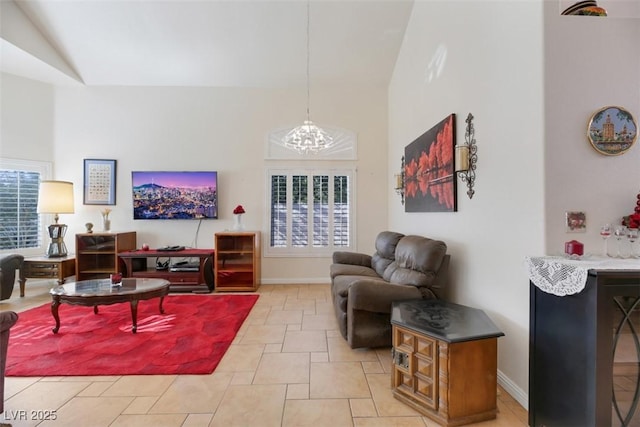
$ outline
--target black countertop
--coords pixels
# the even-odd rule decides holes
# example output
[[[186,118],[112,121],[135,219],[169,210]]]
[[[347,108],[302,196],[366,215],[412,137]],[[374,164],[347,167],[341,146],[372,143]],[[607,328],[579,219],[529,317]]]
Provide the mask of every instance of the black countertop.
[[[456,304],[442,300],[431,299],[429,300],[409,300],[393,302],[391,317],[392,324],[410,329],[416,332],[436,338],[450,343],[505,336],[482,310]]]

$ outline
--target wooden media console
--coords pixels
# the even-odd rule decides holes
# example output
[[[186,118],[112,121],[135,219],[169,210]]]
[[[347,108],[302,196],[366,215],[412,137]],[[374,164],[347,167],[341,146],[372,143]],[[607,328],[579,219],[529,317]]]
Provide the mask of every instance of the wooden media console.
[[[138,249],[119,253],[118,255],[126,267],[125,277],[135,277],[158,278],[170,281],[170,291],[175,292],[210,292],[214,290],[214,276],[213,265],[214,249],[185,249],[177,251],[142,250]],[[184,264],[184,259],[197,259],[197,262]],[[148,259],[154,258],[154,265],[149,265]]]

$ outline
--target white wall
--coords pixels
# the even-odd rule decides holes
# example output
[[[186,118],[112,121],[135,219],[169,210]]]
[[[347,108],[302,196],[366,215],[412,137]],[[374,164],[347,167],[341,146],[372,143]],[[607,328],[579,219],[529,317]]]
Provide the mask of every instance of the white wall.
[[[465,120],[470,111],[474,116],[478,155],[476,194],[469,200],[464,184],[458,185],[458,213],[405,213],[398,196],[389,190],[389,228],[406,233],[414,233],[444,240],[452,257],[450,283],[447,297],[452,301],[483,309],[506,335],[499,339],[499,380],[525,407],[528,384],[528,340],[529,286],[523,263],[525,255],[544,253],[545,230],[544,217],[544,150],[542,5],[538,1],[496,2],[481,1],[419,2],[415,4],[389,91],[389,181],[399,166],[404,147],[449,114],[457,113],[457,142],[464,142]]]
[[[268,225],[265,207],[265,139],[270,130],[288,125],[295,126],[304,119],[306,91],[247,89],[130,87],[56,87],[53,141],[57,169],[56,178],[76,182],[76,213],[63,218],[69,226],[68,237],[83,231],[85,222],[94,222],[96,231],[101,229],[100,206],[82,205],[83,158],[117,159],[117,203],[111,214],[113,231],[136,230],[139,244],[145,242],[154,247],[170,244],[213,248],[213,234],[233,226],[232,209],[240,203],[247,209],[242,222],[246,229],[262,230],[264,239]],[[357,242],[365,251],[372,251],[375,234],[387,225],[387,200],[379,190],[388,186],[386,166],[386,89],[333,88],[321,90],[314,97],[313,117],[317,123],[350,129],[358,134],[359,151],[357,189]],[[219,220],[203,221],[196,241],[197,221],[136,221],[132,219],[131,170],[217,170],[219,174]],[[329,258],[263,258],[263,283],[310,282],[328,283]],[[66,243],[71,249],[72,238]]]
[[[604,247],[598,230],[602,223],[620,224],[622,216],[632,213],[640,187],[640,144],[636,143],[627,153],[617,156],[604,156],[593,149],[586,137],[589,118],[600,108],[610,105],[625,107],[640,121],[640,50],[637,45],[640,40],[640,18],[631,19],[558,16],[551,4],[547,4],[545,12],[545,135],[546,217],[547,253],[563,252],[563,242],[576,238],[585,244],[585,253],[601,254]],[[566,211],[585,211],[587,218],[587,231],[583,234],[570,234],[565,232],[564,217]]]
[[[454,301],[484,309],[507,335],[499,340],[499,380],[523,405],[527,406],[528,374],[528,281],[521,261],[526,255],[561,254],[565,241],[575,238],[585,243],[586,253],[599,254],[603,245],[598,233],[601,222],[619,223],[623,215],[631,214],[640,185],[640,149],[637,144],[623,156],[602,156],[591,147],[585,135],[591,114],[605,105],[620,105],[640,117],[640,53],[636,45],[640,37],[640,19],[617,18],[559,17],[557,1],[461,2],[416,2],[389,92],[389,174],[397,170],[404,146],[451,112],[458,113],[457,142],[463,142],[466,113],[474,113],[479,156],[476,195],[469,201],[463,185],[458,187],[458,213],[405,214],[397,196],[389,191],[390,228],[409,233],[418,233],[446,240],[452,257],[452,278],[448,297]],[[565,211],[586,211],[587,231],[581,235],[564,231]]]
[[[54,100],[53,89],[50,85],[2,73],[0,77],[0,157],[45,161],[52,161],[53,155]]]

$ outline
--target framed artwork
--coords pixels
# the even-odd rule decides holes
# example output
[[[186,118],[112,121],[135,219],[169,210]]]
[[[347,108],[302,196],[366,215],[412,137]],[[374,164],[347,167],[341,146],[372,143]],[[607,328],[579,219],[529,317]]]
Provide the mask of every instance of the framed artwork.
[[[96,159],[84,159],[84,192],[83,203],[86,205],[116,205],[116,160]]]
[[[586,232],[586,216],[585,212],[579,211],[569,211],[565,213],[565,226],[567,232]]]
[[[405,212],[453,212],[457,210],[457,188],[454,169],[455,121],[455,114],[451,114],[405,147],[404,167],[405,199]]]
[[[636,120],[630,112],[621,107],[613,106],[608,106],[602,108],[594,113],[589,122],[587,134],[590,142],[594,149],[600,153],[606,155],[619,155],[624,153],[630,149],[636,141],[638,136],[638,126]]]

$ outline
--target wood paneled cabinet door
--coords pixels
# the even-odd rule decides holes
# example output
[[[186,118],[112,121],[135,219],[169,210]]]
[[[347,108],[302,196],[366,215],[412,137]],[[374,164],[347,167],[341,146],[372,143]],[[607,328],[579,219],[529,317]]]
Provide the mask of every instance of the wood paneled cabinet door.
[[[482,311],[438,300],[433,301],[418,300],[409,302],[394,302],[392,313],[392,372],[391,385],[394,397],[444,426],[457,426],[496,418],[497,410],[497,338],[503,335]]]

